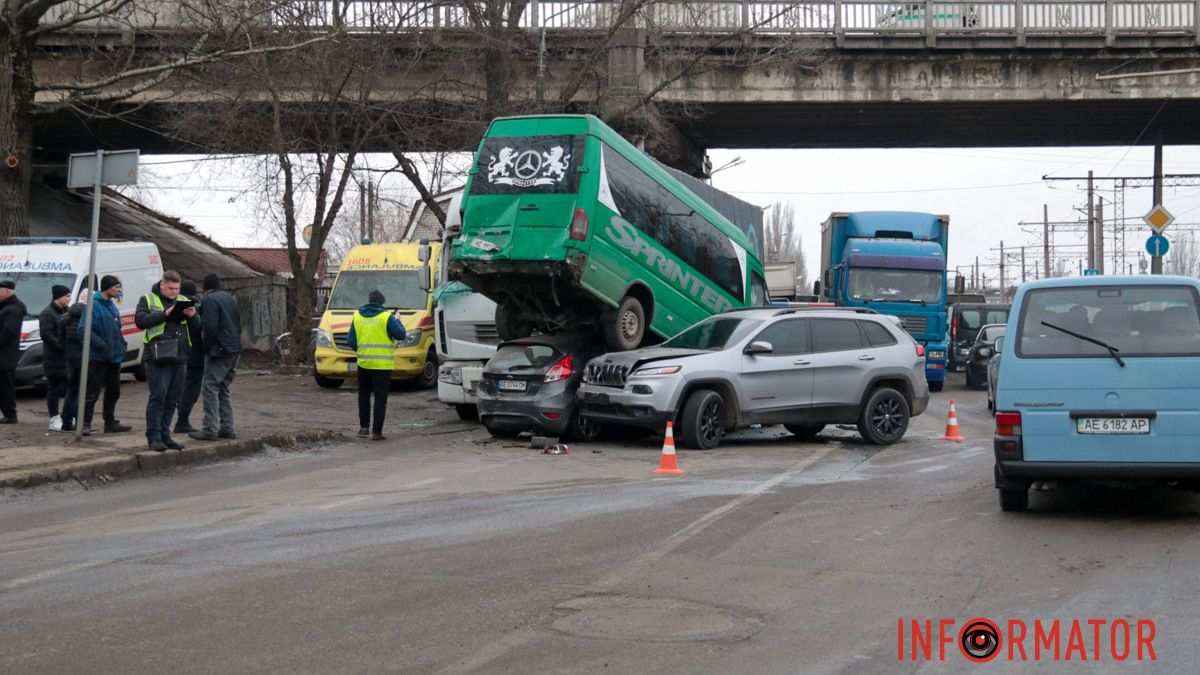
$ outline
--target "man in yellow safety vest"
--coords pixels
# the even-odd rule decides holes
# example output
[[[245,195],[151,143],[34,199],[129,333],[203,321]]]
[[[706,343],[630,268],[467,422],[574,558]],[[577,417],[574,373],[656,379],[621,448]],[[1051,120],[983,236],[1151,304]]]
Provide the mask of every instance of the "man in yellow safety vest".
[[[372,440],[385,440],[382,432],[394,360],[395,342],[405,340],[405,329],[398,319],[384,309],[385,298],[380,290],[372,290],[368,297],[368,302],[359,308],[353,318],[348,336],[348,346],[356,351],[360,429],[358,435],[365,436],[369,434]],[[371,395],[374,394],[374,423],[372,426]]]
[[[176,271],[167,270],[149,292],[139,300],[135,314],[135,325],[144,330],[143,362],[149,390],[146,411],[146,433],[149,449],[160,452],[170,449],[182,450],[183,446],[171,437],[170,426],[183,388],[190,341],[185,322],[197,313],[189,299],[180,294],[181,278]]]

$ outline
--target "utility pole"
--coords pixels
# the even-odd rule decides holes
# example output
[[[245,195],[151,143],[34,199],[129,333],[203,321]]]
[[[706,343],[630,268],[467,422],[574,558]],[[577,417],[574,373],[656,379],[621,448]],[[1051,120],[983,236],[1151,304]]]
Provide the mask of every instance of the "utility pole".
[[[366,221],[367,215],[366,198],[366,194],[361,183],[359,183],[359,199],[360,203],[359,208],[359,244],[366,238]]]
[[[1005,271],[1005,261],[1004,244],[1002,240],[1000,242],[999,274],[1000,292],[1001,300],[1005,299],[1007,293]]]
[[[1153,204],[1152,208],[1161,204],[1163,195],[1163,173],[1162,169],[1163,157],[1162,134],[1160,129],[1157,135],[1154,154],[1153,197]],[[1151,275],[1159,275],[1163,274],[1163,260],[1161,256],[1152,256],[1151,261]]]
[[[979,259],[976,255],[974,266],[972,278],[973,282],[973,287],[977,289],[981,288],[980,282],[979,267]]]
[[[376,196],[375,185],[368,181],[367,192],[368,236],[373,243],[375,243],[375,222]]]
[[[1021,281],[1023,285],[1027,280],[1026,265],[1026,261],[1025,252],[1026,246],[1022,245],[1020,251],[1021,249]]]
[[[1048,217],[1048,205],[1044,204],[1043,241],[1043,278],[1047,279],[1051,278],[1050,259],[1050,227]]]
[[[1095,246],[1096,252],[1096,267],[1101,275],[1105,270],[1104,234],[1103,197],[1098,199],[1095,228],[1096,238]]]
[[[1089,269],[1095,268],[1095,241],[1094,200],[1094,188],[1093,171],[1089,169],[1087,184],[1087,265]]]

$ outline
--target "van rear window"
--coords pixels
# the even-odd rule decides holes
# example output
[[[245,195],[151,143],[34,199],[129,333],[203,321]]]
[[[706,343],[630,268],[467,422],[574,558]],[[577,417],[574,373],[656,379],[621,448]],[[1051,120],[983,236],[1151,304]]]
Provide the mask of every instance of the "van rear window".
[[[1109,356],[1107,348],[1083,338],[1099,341],[1115,348],[1121,357],[1154,356],[1200,356],[1200,316],[1196,292],[1191,287],[1172,285],[1106,286],[1070,287],[1033,290],[1026,294],[1021,314],[1015,351],[1021,358],[1090,357]]]
[[[577,169],[583,161],[585,137],[563,135],[558,136],[504,137],[487,138],[477,157],[476,172],[472,180],[470,191],[473,195],[565,194],[576,194],[578,177]]]

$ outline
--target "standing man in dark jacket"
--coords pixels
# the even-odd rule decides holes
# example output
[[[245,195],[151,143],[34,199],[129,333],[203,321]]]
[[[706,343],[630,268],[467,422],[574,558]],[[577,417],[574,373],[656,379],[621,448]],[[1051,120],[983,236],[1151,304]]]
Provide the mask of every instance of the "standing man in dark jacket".
[[[66,396],[63,405],[62,431],[75,431],[79,400],[82,365],[82,332],[79,327],[82,323],[87,304],[80,300],[72,305],[64,317],[63,330],[68,376]],[[81,285],[79,295],[86,298],[90,287],[86,278]]]
[[[133,427],[121,423],[115,416],[117,402],[120,396],[120,374],[126,351],[125,339],[121,331],[119,310],[113,301],[122,291],[120,279],[112,275],[105,275],[100,281],[100,291],[93,294],[93,320],[91,328],[90,352],[88,356],[88,382],[85,394],[84,433],[91,434],[95,407],[102,389],[104,392],[103,413],[105,433],[129,432]],[[82,339],[84,324],[81,320],[77,331]]]
[[[185,322],[190,340],[184,386],[179,403],[177,420],[173,432],[186,434],[198,430],[190,425],[190,414],[201,393],[202,379],[204,370],[205,352],[203,345],[202,320],[198,313],[201,309],[195,282],[186,279],[181,286],[181,293],[196,303],[197,314],[188,318]]]
[[[39,331],[42,341],[43,363],[44,373],[48,383],[47,392],[47,406],[49,417],[49,430],[54,431],[62,431],[64,417],[60,415],[60,405],[67,391],[69,373],[64,341],[63,325],[71,299],[70,289],[62,285],[52,285],[52,301],[39,313]]]
[[[206,276],[202,282],[205,294],[201,316],[202,339],[206,352],[202,389],[204,404],[203,429],[189,434],[194,439],[207,441],[219,438],[235,438],[234,414],[229,389],[235,374],[235,369],[241,350],[241,325],[240,308],[235,297],[221,289],[220,277],[214,273]]]
[[[15,372],[20,356],[20,341],[22,324],[27,311],[26,306],[15,295],[15,281],[7,279],[0,281],[0,411],[3,415],[0,424],[17,424],[17,415],[15,389]]]
[[[144,330],[143,362],[146,371],[149,390],[146,412],[146,433],[149,450],[161,452],[171,449],[182,450],[183,446],[170,437],[170,427],[184,384],[189,337],[185,321],[195,316],[195,307],[185,306],[189,298],[180,294],[182,279],[177,272],[168,270],[163,273],[160,281],[153,286],[150,293],[139,299],[135,315],[135,324]],[[165,347],[170,342],[174,343],[174,348]]]

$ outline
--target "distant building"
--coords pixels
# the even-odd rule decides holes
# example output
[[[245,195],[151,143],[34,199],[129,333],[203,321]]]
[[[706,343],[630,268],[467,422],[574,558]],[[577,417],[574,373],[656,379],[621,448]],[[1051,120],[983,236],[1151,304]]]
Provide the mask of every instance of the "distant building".
[[[286,279],[292,279],[292,273],[287,248],[227,248],[228,251],[250,265],[269,274],[273,274]],[[325,278],[327,271],[327,256],[323,250],[319,258],[314,279],[319,282]],[[298,249],[302,262],[307,263],[308,249]]]
[[[410,213],[408,222],[399,240],[403,242],[417,241],[423,239],[439,242],[442,238],[442,224],[432,211],[428,209],[424,201],[418,199]],[[461,193],[462,187],[435,194],[435,199],[444,211],[448,208],[451,200],[455,195]]]

